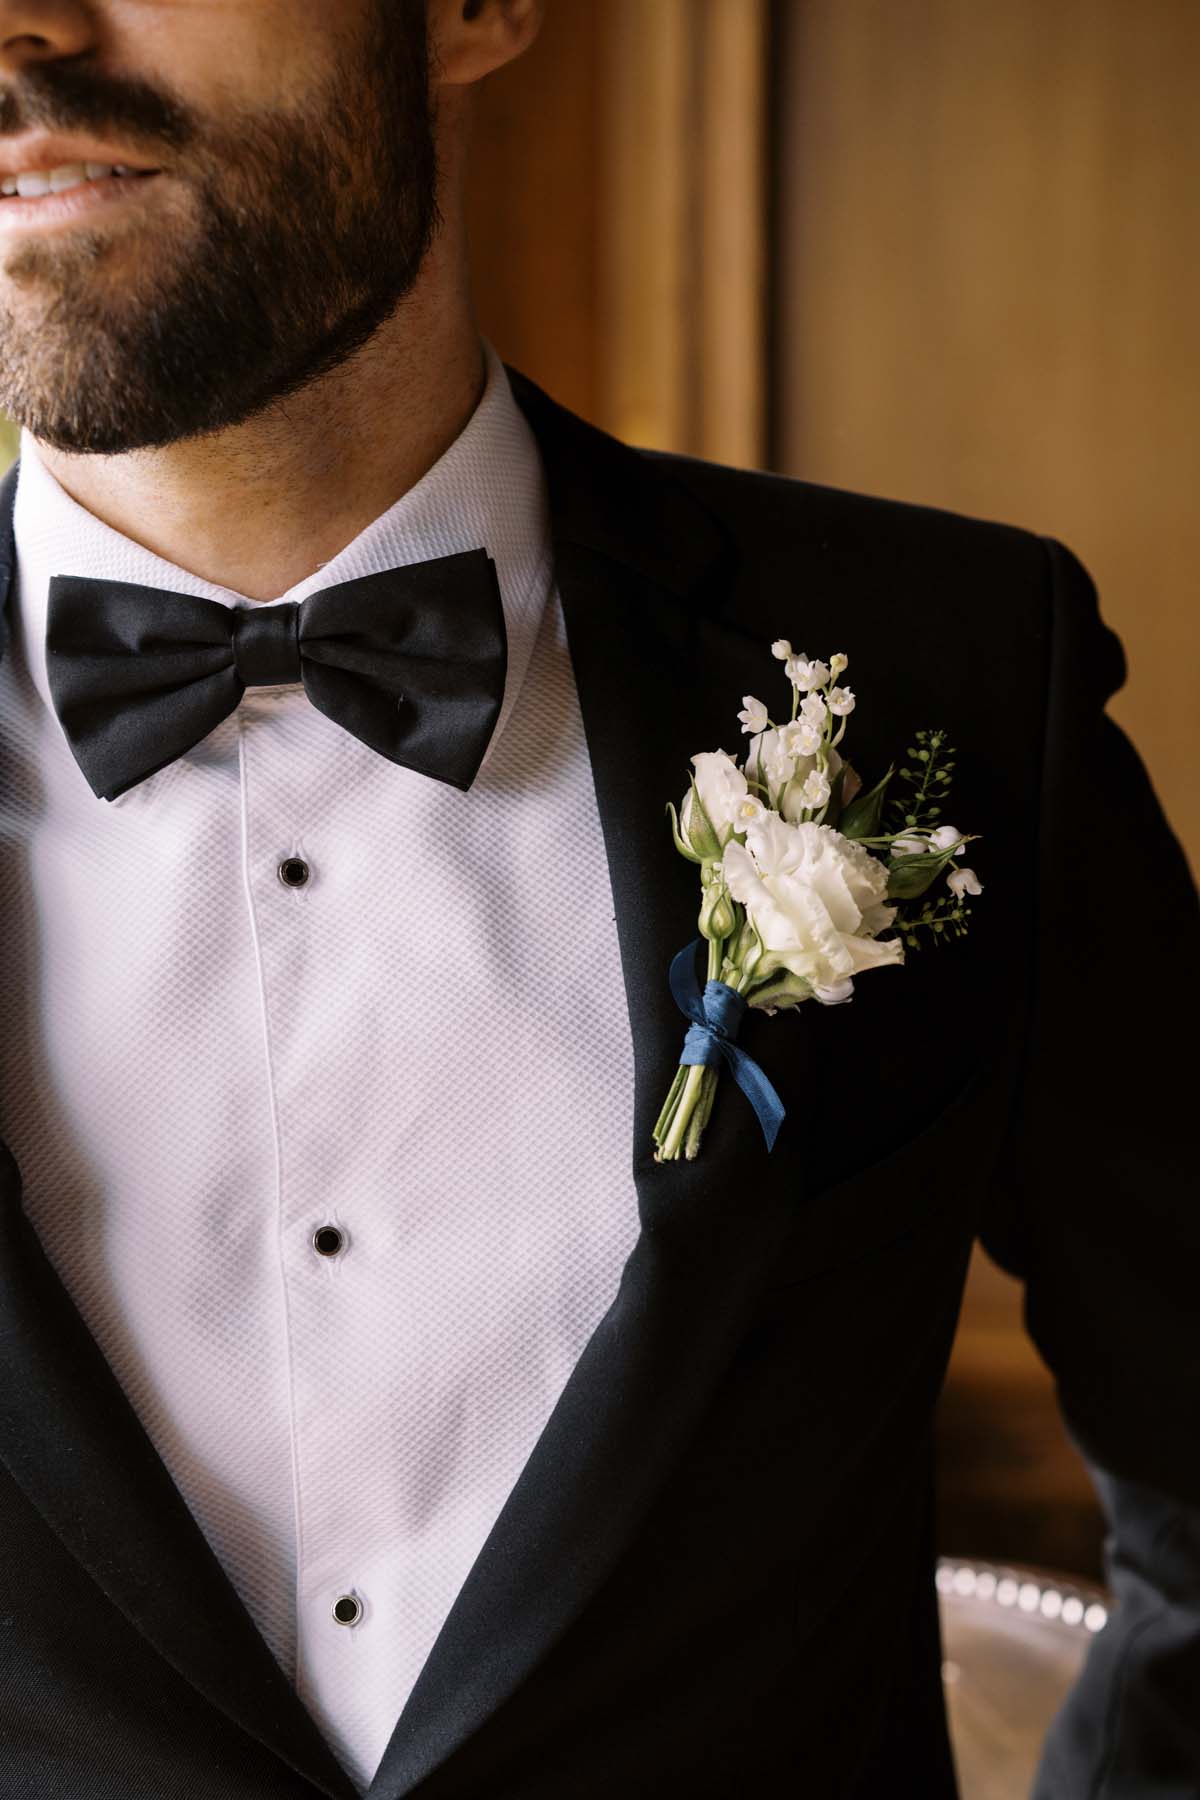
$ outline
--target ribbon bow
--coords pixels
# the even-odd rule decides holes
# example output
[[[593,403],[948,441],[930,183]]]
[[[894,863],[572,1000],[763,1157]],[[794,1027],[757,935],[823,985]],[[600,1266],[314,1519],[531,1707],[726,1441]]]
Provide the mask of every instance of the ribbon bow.
[[[734,1042],[747,1010],[747,1000],[726,983],[710,979],[701,992],[696,967],[696,955],[704,940],[697,938],[673,958],[669,974],[670,989],[680,1011],[691,1021],[680,1060],[682,1065],[712,1066],[724,1062],[753,1107],[763,1131],[770,1152],[786,1113],[782,1101],[759,1064]]]

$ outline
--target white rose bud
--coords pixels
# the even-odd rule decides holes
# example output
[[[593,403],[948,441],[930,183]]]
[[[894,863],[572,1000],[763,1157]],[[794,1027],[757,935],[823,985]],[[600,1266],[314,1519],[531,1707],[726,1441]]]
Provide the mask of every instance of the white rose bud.
[[[789,641],[781,638],[773,642],[771,649],[772,657],[785,662],[793,656],[793,651]]]
[[[705,858],[717,857],[736,829],[734,820],[735,808],[748,794],[746,778],[726,752],[697,753],[691,758],[695,771],[695,789],[703,812],[694,810],[692,789],[685,795],[679,814],[681,836],[695,854]]]
[[[707,940],[721,942],[731,934],[736,924],[736,917],[729,893],[723,882],[718,878],[704,892],[698,920],[698,931]]]
[[[836,676],[844,671],[848,666],[848,657],[842,653],[835,653],[830,660],[830,670],[832,676]]]

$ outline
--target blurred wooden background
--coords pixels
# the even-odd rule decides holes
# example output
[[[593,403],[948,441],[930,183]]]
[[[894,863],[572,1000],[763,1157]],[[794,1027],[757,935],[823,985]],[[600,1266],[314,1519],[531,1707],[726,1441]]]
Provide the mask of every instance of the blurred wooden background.
[[[481,100],[472,212],[481,323],[503,353],[569,405],[630,440],[1021,524],[1063,539],[1087,564],[1130,657],[1130,681],[1111,709],[1138,745],[1194,862],[1200,859],[1197,567],[1200,250],[1193,222],[1200,181],[1200,114],[1193,88],[1200,57],[1200,7],[1174,0],[851,0],[549,0],[543,38],[529,58],[493,79]],[[1060,1425],[1050,1380],[1021,1330],[1019,1287],[977,1256],[940,1418],[942,1550],[1098,1574],[1102,1526],[1090,1485]]]

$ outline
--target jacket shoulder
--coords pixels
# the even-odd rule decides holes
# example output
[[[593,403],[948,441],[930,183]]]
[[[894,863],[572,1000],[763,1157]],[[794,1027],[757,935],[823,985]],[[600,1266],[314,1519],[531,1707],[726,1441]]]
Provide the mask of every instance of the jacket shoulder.
[[[800,636],[855,653],[856,668],[880,667],[881,645],[903,655],[906,667],[938,672],[937,699],[946,687],[965,680],[977,709],[981,683],[1010,694],[1019,687],[1033,708],[1028,728],[1038,735],[1053,643],[1068,624],[1074,641],[1103,662],[1103,692],[1121,685],[1122,660],[1119,642],[1101,621],[1094,586],[1082,564],[1056,540],[1021,526],[926,505],[668,453],[639,451],[644,463],[687,493],[732,544],[737,575],[726,587],[724,616],[739,632],[765,638]]]
[[[561,407],[519,371],[508,370],[513,389],[539,440],[557,527],[563,535],[636,560],[675,592],[686,590],[703,567],[736,572],[726,592],[740,623],[759,631],[777,596],[792,595],[801,581],[809,598],[824,591],[866,620],[881,615],[894,623],[898,603],[935,631],[976,637],[1015,627],[1022,637],[1042,635],[1054,603],[1050,541],[1018,525],[965,515],[945,508],[861,493],[783,475],[729,466],[697,457],[629,445]]]
[[[1027,562],[1045,580],[1047,557],[1045,540],[1033,530],[1010,523],[960,513],[947,508],[843,489],[777,473],[734,467],[686,455],[639,449],[636,454],[691,494],[747,551],[801,538],[824,540],[831,547],[870,549],[875,546],[956,556],[975,554]]]

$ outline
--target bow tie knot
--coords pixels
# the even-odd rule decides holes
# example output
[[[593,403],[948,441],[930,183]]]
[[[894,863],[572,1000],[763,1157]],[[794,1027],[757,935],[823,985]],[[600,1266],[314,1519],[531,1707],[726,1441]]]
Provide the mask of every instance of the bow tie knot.
[[[466,791],[474,780],[500,712],[508,663],[503,605],[492,559],[480,548],[334,584],[299,601],[234,607],[200,597],[128,583],[57,574],[49,583],[45,667],[56,712],[76,760],[96,795],[112,800],[192,748],[236,708],[247,687],[301,682],[312,705],[390,761]]]
[[[232,610],[233,635],[232,644],[236,672],[244,686],[293,683],[302,681],[301,653],[298,632],[300,608],[297,602],[282,602],[260,607],[239,607]]]

